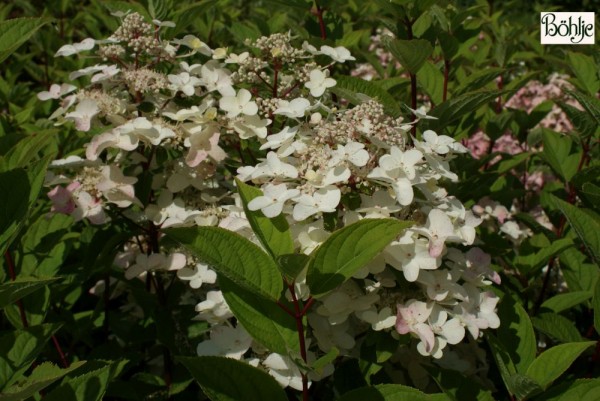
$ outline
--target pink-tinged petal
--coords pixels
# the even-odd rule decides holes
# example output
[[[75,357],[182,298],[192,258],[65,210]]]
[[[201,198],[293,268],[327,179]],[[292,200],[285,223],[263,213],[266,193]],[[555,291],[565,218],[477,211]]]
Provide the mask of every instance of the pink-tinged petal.
[[[404,318],[403,313],[404,308],[399,305],[398,304],[398,308],[396,322],[395,326],[396,330],[399,334],[406,334],[410,332],[410,327],[408,323]]]
[[[75,209],[75,203],[72,197],[72,193],[67,189],[60,186],[55,186],[52,190],[48,192],[48,198],[52,201],[52,205],[51,210],[61,213],[67,214],[71,214]]]
[[[444,238],[437,238],[430,240],[429,247],[429,255],[434,258],[436,258],[440,256],[441,255],[444,248]]]
[[[187,156],[186,157],[186,164],[191,167],[195,167],[197,166],[208,157],[208,153],[206,150],[200,149],[190,149]]]
[[[425,345],[425,350],[429,353],[433,348],[435,344],[435,336],[431,328],[428,324],[424,323],[420,323],[413,326],[413,331]]]

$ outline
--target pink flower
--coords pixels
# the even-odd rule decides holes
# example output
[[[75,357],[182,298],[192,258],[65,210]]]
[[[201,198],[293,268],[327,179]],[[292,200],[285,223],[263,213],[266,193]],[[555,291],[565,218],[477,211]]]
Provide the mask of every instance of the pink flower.
[[[76,206],[75,202],[73,198],[73,192],[82,185],[78,182],[74,182],[70,184],[65,188],[60,186],[55,187],[50,191],[48,192],[48,196],[52,202],[51,211],[66,214],[71,214],[75,210]]]

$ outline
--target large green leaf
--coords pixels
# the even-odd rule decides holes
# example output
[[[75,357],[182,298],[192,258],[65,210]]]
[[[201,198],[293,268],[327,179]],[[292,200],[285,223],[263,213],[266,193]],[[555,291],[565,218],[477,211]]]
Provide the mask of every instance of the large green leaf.
[[[494,90],[490,91],[482,91],[469,92],[453,98],[442,103],[429,113],[430,116],[438,118],[435,120],[426,120],[426,129],[439,130],[456,122],[468,114],[478,109],[484,105],[500,96],[503,92]]]
[[[307,265],[310,259],[308,255],[302,254],[287,254],[281,256],[277,258],[277,262],[279,266],[281,271],[287,278],[291,282],[295,280],[302,271]]]
[[[38,326],[33,326],[26,329],[14,330],[0,337],[0,390],[14,383],[28,369],[44,346],[47,341],[60,327],[60,325],[54,324],[45,324]]]
[[[461,84],[454,92],[454,95],[457,96],[480,89],[489,83],[495,80],[500,75],[505,71],[505,69],[496,67],[490,67],[482,70],[471,72],[467,77]]]
[[[514,264],[519,268],[519,270],[527,274],[534,273],[539,269],[546,265],[551,257],[573,246],[573,241],[567,238],[563,238],[555,241],[549,246],[544,247],[536,253],[518,255],[514,260]]]
[[[278,383],[267,373],[246,363],[229,358],[210,356],[203,356],[199,357],[183,357],[177,358],[189,371],[202,388],[205,394],[213,401],[288,401],[287,396]]]
[[[579,342],[562,344],[551,348],[545,351],[536,358],[531,364],[527,370],[526,375],[539,383],[542,388],[546,388],[556,379],[565,372],[578,357],[588,348],[596,344],[595,340],[586,342]]]
[[[273,258],[286,254],[290,254],[294,252],[294,246],[288,223],[284,216],[280,215],[274,218],[268,218],[259,210],[255,211],[251,211],[247,208],[247,204],[253,199],[264,194],[261,190],[246,184],[236,178],[236,184],[243,203],[245,214],[253,230],[265,248],[269,251]]]
[[[430,374],[438,385],[451,400],[456,401],[470,400],[477,401],[495,401],[490,390],[487,390],[476,381],[456,371],[437,367],[427,369]]]
[[[594,291],[593,299],[592,303],[594,312],[594,324],[596,331],[596,332],[600,334],[600,280],[597,280]]]
[[[567,53],[569,63],[568,63],[575,76],[577,79],[576,83],[578,87],[588,92],[588,94],[595,96],[600,88],[600,81],[598,77],[598,66],[592,57],[581,53],[570,52]]]
[[[504,351],[507,352],[515,367],[515,373],[525,374],[526,370],[536,357],[537,347],[534,330],[528,314],[521,305],[507,296],[505,296],[502,300],[498,309],[498,314],[502,323],[497,332],[498,339],[501,344]]]
[[[596,124],[600,125],[600,100],[582,93],[575,91],[571,91],[567,90],[566,92],[578,101],[581,105],[590,115],[596,122]]]
[[[307,273],[307,283],[313,296],[319,298],[340,285],[376,256],[394,239],[405,229],[411,226],[413,222],[390,219],[365,219],[347,226],[335,232],[312,253]]]
[[[5,161],[10,168],[25,167],[35,158],[38,156],[39,152],[43,150],[56,136],[58,130],[54,129],[49,129],[30,134],[21,139],[18,143],[7,151],[5,157]]]
[[[595,401],[600,400],[600,379],[581,379],[575,381],[567,390],[561,393],[561,395],[551,401]]]
[[[571,292],[560,294],[546,300],[540,307],[548,309],[556,313],[559,313],[570,308],[579,304],[591,298],[592,297],[592,293],[588,291],[575,291]]]
[[[496,363],[496,365],[507,390],[512,394],[514,394],[513,381],[511,381],[511,377],[517,373],[515,366],[505,346],[503,346],[499,340],[491,333],[486,333],[486,338],[491,350],[492,355]]]
[[[219,284],[224,298],[234,315],[243,326],[254,339],[268,349],[284,355],[291,351],[299,350],[298,336],[294,318],[288,314],[273,301],[257,296],[223,276],[219,276]]]
[[[105,361],[91,361],[82,369],[84,372],[77,376],[65,378],[60,385],[44,397],[44,401],[98,401],[102,400],[110,381],[120,373],[128,361],[127,360],[115,361],[117,362]]]
[[[330,90],[348,101],[352,104],[357,105],[364,103],[367,99],[373,99],[382,104],[387,113],[394,117],[401,117],[401,108],[392,95],[380,86],[376,84],[356,77],[344,76],[340,76],[336,78],[337,84]]]
[[[53,278],[45,279],[30,277],[19,277],[14,281],[0,284],[0,309],[5,307],[33,292],[58,279],[59,278]]]
[[[5,250],[18,231],[24,220],[28,210],[28,205],[31,194],[31,188],[27,172],[21,168],[0,172],[0,205],[3,205],[0,209],[0,249],[3,255]]]
[[[550,337],[554,340],[563,343],[581,341],[581,336],[573,321],[559,314],[548,312],[544,312],[532,317],[532,325],[539,331]]]
[[[443,87],[444,77],[441,71],[431,62],[425,62],[417,74],[417,82],[424,90],[434,104],[440,104],[443,100]]]
[[[572,143],[572,139],[563,134],[544,128],[542,131],[542,136],[544,148],[541,156],[547,161],[554,171],[567,181],[570,181],[573,176],[577,173],[578,166],[581,156],[579,153],[570,154]]]
[[[61,378],[68,373],[80,367],[86,363],[85,361],[79,361],[72,364],[67,368],[62,369],[49,362],[45,362],[37,366],[29,376],[25,380],[6,389],[0,395],[0,401],[21,401],[29,398]],[[71,398],[64,398],[60,401],[69,401]],[[92,401],[92,399],[86,399],[86,401]]]
[[[544,199],[557,209],[562,212],[573,229],[582,241],[597,264],[600,266],[600,219],[598,215],[586,209],[576,207],[550,194],[546,194]]]
[[[274,261],[256,245],[236,233],[217,227],[189,227],[168,229],[164,231],[168,236],[180,243],[195,254],[199,259],[209,264],[219,273],[225,276],[240,286],[252,292],[273,300],[278,300],[283,288],[282,278]]]
[[[421,68],[427,59],[433,53],[433,48],[431,44],[428,40],[422,39],[403,40],[395,39],[388,35],[382,35],[382,43],[407,71],[415,75]]]
[[[39,28],[51,21],[51,19],[45,18],[18,18],[1,22],[0,23],[0,62],[4,61],[9,56],[31,37]]]
[[[426,394],[414,388],[397,384],[381,384],[375,386],[359,388],[346,393],[337,400],[340,401],[363,401],[367,400],[372,401],[433,401],[435,396],[435,401],[450,400],[450,399],[442,394]]]

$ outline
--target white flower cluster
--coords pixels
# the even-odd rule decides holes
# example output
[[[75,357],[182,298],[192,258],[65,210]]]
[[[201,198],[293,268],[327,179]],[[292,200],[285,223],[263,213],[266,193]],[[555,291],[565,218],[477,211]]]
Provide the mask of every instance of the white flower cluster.
[[[106,41],[87,41],[61,48],[56,56],[67,56],[99,46],[98,57],[115,64],[87,67],[71,74],[71,80],[86,79],[88,86],[78,90],[72,85],[55,85],[38,96],[41,100],[57,99],[61,104],[51,118],[62,124],[73,121],[77,130],[91,133],[84,151],[54,162],[47,180],[54,211],[72,215],[76,221],[85,219],[96,225],[121,218],[140,230],[114,263],[125,268],[126,279],[173,270],[203,299],[196,307],[198,318],[212,324],[209,337],[198,346],[198,353],[243,359],[270,372],[281,384],[302,389],[300,370],[288,356],[273,354],[255,344],[241,325],[230,322],[233,316],[216,284],[216,272],[180,250],[166,250],[160,246],[160,230],[167,227],[205,225],[227,228],[255,241],[237,194],[232,191],[233,176],[261,187],[263,195],[252,200],[247,207],[268,217],[283,216],[289,221],[297,249],[308,254],[329,236],[332,229],[363,219],[387,217],[416,221],[414,226],[344,285],[316,302],[308,316],[310,331],[308,360],[335,346],[346,355],[357,345],[357,337],[367,330],[386,331],[395,336],[410,333],[418,339],[418,352],[440,358],[446,345],[461,342],[467,330],[476,339],[481,329],[499,327],[495,309],[498,298],[484,287],[500,279],[490,267],[490,258],[477,248],[464,249],[475,241],[475,227],[481,222],[439,183],[458,180],[448,165],[454,155],[467,150],[451,138],[426,130],[419,139],[408,136],[411,125],[388,115],[383,106],[371,98],[354,107],[339,109],[329,90],[337,84],[327,67],[354,59],[344,47],[294,47],[290,34],[275,34],[250,44],[256,51],[233,54],[224,49],[213,50],[192,35],[171,42],[160,39],[159,30],[172,25],[165,23],[146,24],[138,13],[126,15],[119,30]],[[297,294],[307,300],[311,291],[302,280],[296,280]],[[328,66],[317,65],[315,57],[332,60]],[[193,56],[197,64],[174,61]],[[319,376],[332,373],[326,367]]]

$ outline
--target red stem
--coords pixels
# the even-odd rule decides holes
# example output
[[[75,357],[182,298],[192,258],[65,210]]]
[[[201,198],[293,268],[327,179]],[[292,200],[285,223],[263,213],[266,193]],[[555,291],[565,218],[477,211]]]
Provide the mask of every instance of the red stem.
[[[305,363],[307,363],[307,355],[305,337],[304,331],[303,318],[308,308],[300,309],[300,305],[295,292],[294,283],[288,285],[288,288],[291,294],[294,306],[295,313],[294,317],[296,322],[296,326],[298,333],[299,339],[300,353],[302,358]],[[307,375],[303,372],[301,372],[302,383],[303,387],[302,391],[303,397],[303,401],[309,401],[308,388],[308,380]],[[311,303],[312,297],[307,304],[308,305]]]
[[[444,72],[443,93],[443,97],[442,101],[446,101],[447,99],[447,94],[448,82],[450,66],[450,60],[446,59],[444,59]]]
[[[315,5],[316,7],[318,20],[320,28],[321,37],[322,41],[327,39],[326,29],[323,17],[323,10],[318,4],[316,0],[315,1]]]

